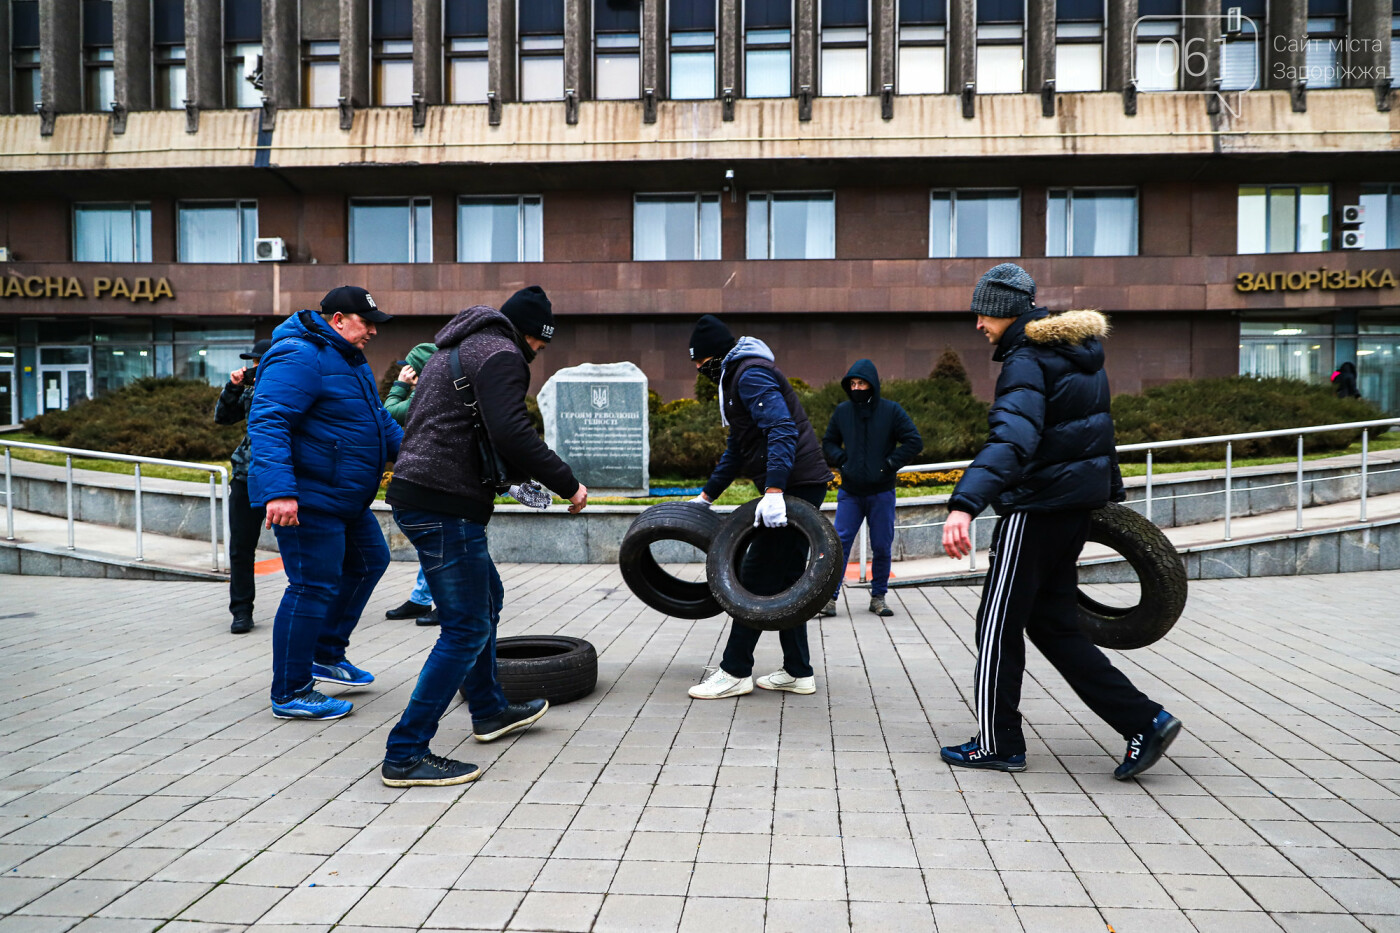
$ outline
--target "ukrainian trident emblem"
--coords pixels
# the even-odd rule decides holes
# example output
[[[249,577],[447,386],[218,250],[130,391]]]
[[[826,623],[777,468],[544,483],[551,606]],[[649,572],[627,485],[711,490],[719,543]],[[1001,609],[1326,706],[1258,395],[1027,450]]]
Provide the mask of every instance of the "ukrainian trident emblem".
[[[593,408],[599,410],[606,410],[609,406],[609,385],[592,385],[590,388],[590,399]]]

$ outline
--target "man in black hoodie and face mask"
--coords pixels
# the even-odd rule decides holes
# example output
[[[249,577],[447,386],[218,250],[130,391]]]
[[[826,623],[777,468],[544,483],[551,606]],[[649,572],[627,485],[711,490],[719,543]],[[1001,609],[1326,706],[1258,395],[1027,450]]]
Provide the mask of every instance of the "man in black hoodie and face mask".
[[[852,547],[863,520],[868,524],[873,558],[870,611],[881,616],[894,615],[886,603],[895,520],[896,474],[922,450],[922,439],[911,419],[898,403],[880,398],[879,376],[872,361],[864,358],[853,364],[841,383],[850,400],[837,406],[829,422],[822,444],[826,462],[841,472],[835,524],[843,546],[845,564],[849,563]],[[821,612],[821,616],[835,616],[839,584],[836,593]]]

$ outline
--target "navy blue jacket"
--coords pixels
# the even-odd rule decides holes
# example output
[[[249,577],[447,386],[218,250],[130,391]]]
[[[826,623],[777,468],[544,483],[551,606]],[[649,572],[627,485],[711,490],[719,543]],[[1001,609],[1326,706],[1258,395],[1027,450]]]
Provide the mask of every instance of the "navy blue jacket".
[[[260,361],[254,400],[248,416],[247,432],[253,452],[248,476],[250,501],[258,508],[275,498],[296,498],[299,507],[351,518],[370,506],[375,497],[386,461],[397,458],[403,431],[380,403],[376,381],[362,352],[339,335],[314,312],[300,311],[273,330],[273,345]]]
[[[872,361],[862,358],[852,365],[841,384],[849,396],[851,379],[860,378],[870,383],[873,393],[870,399],[862,403],[851,400],[838,405],[832,415],[822,442],[823,452],[828,464],[841,470],[841,489],[852,495],[867,496],[895,489],[897,471],[914,459],[922,449],[922,439],[912,420],[898,403],[881,398],[878,373]]]
[[[1108,380],[1103,370],[1104,356],[1100,339],[1108,333],[1107,319],[1096,311],[1071,311],[1055,315],[1039,308],[1016,319],[1004,334],[992,358],[1003,363],[989,415],[990,437],[950,496],[948,508],[976,515],[989,505],[999,514],[1015,511],[1041,512],[1096,508],[1124,498],[1115,445]]]

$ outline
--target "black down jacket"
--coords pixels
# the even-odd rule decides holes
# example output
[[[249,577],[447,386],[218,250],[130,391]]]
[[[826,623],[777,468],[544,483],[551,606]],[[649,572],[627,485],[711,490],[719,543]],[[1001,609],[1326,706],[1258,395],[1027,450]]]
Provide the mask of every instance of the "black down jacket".
[[[1103,370],[1104,356],[1100,340],[1109,331],[1106,317],[1095,311],[1071,311],[1051,316],[1043,307],[1017,318],[1004,334],[992,358],[1003,363],[989,415],[990,437],[951,495],[948,508],[976,515],[989,505],[997,512],[1090,509],[1125,498],[1116,455],[1108,379]]]
[[[894,490],[898,471],[922,451],[922,439],[912,420],[898,403],[881,398],[878,373],[872,361],[863,358],[852,365],[841,384],[849,396],[851,379],[860,378],[870,383],[873,393],[870,399],[862,403],[852,400],[839,404],[833,412],[822,441],[823,453],[829,465],[841,470],[843,489],[852,495],[864,496]]]

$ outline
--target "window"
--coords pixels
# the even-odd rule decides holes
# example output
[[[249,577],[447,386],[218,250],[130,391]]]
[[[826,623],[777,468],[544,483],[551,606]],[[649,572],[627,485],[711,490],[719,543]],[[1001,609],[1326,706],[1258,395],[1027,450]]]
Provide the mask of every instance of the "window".
[[[791,60],[791,8],[789,0],[745,0],[745,53],[744,64],[745,86],[744,95],[751,98],[768,98],[787,97],[792,95]]]
[[[1360,203],[1365,212],[1361,229],[1364,234],[1365,244],[1364,249],[1370,250],[1383,249],[1400,249],[1400,185],[1371,184],[1361,186]]]
[[[115,90],[114,77],[114,51],[111,46],[105,47],[90,47],[85,50],[85,108],[92,111],[111,111],[114,101]]]
[[[902,0],[899,6],[896,90],[901,94],[940,94],[946,91],[946,0]]]
[[[676,100],[713,99],[716,95],[715,0],[670,0],[669,11],[670,44],[669,67],[669,97]]]
[[[751,193],[748,197],[747,240],[747,259],[832,259],[835,254],[835,215],[834,192],[789,192]]]
[[[151,211],[149,203],[101,203],[74,205],[74,247],[73,254],[75,262],[152,262],[151,231]]]
[[[1020,209],[1019,192],[1013,189],[997,190],[935,190],[931,194],[929,258],[998,257],[1016,257],[1020,255]]]
[[[564,96],[564,25],[563,0],[532,0],[532,3],[518,5],[520,95],[522,101],[562,100]]]
[[[1307,22],[1308,39],[1306,49],[1306,79],[1309,90],[1341,87],[1343,64],[1342,50],[1346,41],[1345,21],[1344,17],[1308,17]]]
[[[1103,31],[1105,16],[1103,0],[1058,0],[1056,7],[1055,88],[1057,92],[1096,92],[1103,90]]]
[[[179,262],[231,263],[256,261],[253,250],[258,225],[256,200],[242,201],[188,201],[179,203],[177,227]]]
[[[1135,189],[1050,189],[1047,213],[1047,256],[1113,256],[1136,255],[1138,250],[1137,195]]]
[[[618,4],[615,0],[594,0],[595,95],[596,99],[635,100],[641,96],[640,77],[640,51],[641,3]]]
[[[386,39],[375,43],[374,60],[374,103],[379,106],[409,106],[412,102],[413,84],[413,44],[411,39]]]
[[[662,260],[716,260],[720,258],[720,211],[718,194],[648,194],[636,196],[634,210],[633,259],[639,261]]]
[[[432,261],[432,232],[431,201],[428,197],[407,199],[351,199],[350,204],[349,261],[353,263],[403,263]]]
[[[1240,355],[1240,374],[1265,378],[1284,378],[1326,385],[1334,366],[1334,338],[1332,325],[1297,321],[1279,321],[1271,322],[1247,320],[1241,322]]]
[[[975,84],[978,93],[1021,93],[1023,89],[1023,27],[1019,24],[978,25],[977,31],[976,68]]]
[[[234,108],[251,108],[261,106],[263,80],[262,65],[262,46],[256,43],[237,43],[229,45],[226,61],[226,80],[225,89],[228,106]]]
[[[338,105],[340,87],[339,64],[339,43],[335,41],[312,41],[306,43],[304,62],[304,84],[305,106],[313,108],[334,107]]]
[[[542,197],[534,196],[463,197],[458,201],[458,262],[542,262]]]
[[[869,93],[868,36],[868,0],[821,0],[821,50],[819,80],[819,93],[823,96],[862,96]]]
[[[37,112],[41,102],[38,0],[11,0],[10,15],[13,78],[12,83],[12,93],[13,113],[21,114]]]
[[[1262,11],[1257,19],[1249,7],[1241,17],[1228,16],[1224,18],[1220,51],[1220,67],[1221,89],[1227,91],[1240,91],[1253,89],[1259,86],[1261,62],[1259,28],[1263,26]]]
[[[184,46],[161,45],[155,48],[155,105],[157,109],[182,109],[187,95],[186,72],[186,50]]]
[[[1330,190],[1328,184],[1299,185],[1240,186],[1238,204],[1237,250],[1239,254],[1250,254],[1324,251],[1330,249]]]
[[[1356,356],[1358,388],[1363,398],[1378,404],[1388,416],[1400,410],[1400,326],[1394,320],[1365,322],[1366,312],[1362,311],[1363,321],[1359,323]]]
[[[1179,89],[1180,53],[1181,32],[1179,18],[1152,19],[1144,17],[1137,23],[1134,77],[1139,91],[1174,91]]]
[[[1400,16],[1393,16],[1391,22],[1392,30],[1390,58],[1391,87],[1400,87]]]
[[[254,328],[244,321],[232,320],[206,319],[198,324],[176,321],[171,341],[173,375],[178,378],[204,380],[213,385],[221,385],[228,379],[228,373],[247,364],[238,357],[254,340]],[[158,330],[156,350],[159,355],[168,348],[162,345],[165,335]]]
[[[487,101],[489,88],[487,8],[487,0],[447,0],[445,8],[446,23],[447,99],[448,103],[482,103]]]

